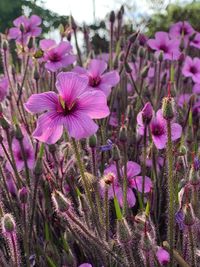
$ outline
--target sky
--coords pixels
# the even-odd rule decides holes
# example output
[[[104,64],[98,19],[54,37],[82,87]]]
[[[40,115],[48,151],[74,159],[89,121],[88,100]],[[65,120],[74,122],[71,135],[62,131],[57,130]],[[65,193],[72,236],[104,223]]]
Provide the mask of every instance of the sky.
[[[177,1],[179,0],[44,0],[44,6],[49,9],[61,15],[68,15],[72,14],[76,21],[80,23],[84,22],[88,23],[92,23],[94,21],[93,10],[93,3],[95,2],[96,19],[101,19],[105,18],[105,15],[112,10],[118,10],[123,3],[125,3],[131,6],[136,6],[135,10],[138,12],[133,15],[144,14],[151,14],[152,10],[152,2],[158,5],[162,2],[161,9],[164,10],[166,6],[169,2],[183,2],[183,0]],[[131,14],[128,15],[131,16]]]

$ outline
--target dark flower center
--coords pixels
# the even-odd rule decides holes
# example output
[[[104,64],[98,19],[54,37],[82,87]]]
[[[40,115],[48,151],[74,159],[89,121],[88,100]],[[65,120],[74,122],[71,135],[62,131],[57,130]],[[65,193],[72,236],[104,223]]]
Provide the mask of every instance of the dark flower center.
[[[152,130],[152,134],[155,136],[160,136],[164,134],[165,132],[165,130],[163,126],[157,123],[155,123],[154,125],[153,123]]]
[[[184,36],[188,34],[189,33],[187,27],[184,27],[184,26],[180,28],[180,31],[181,35],[185,35]]]
[[[99,76],[95,77],[91,77],[90,75],[89,80],[89,85],[92,87],[96,87],[100,84],[101,80],[101,78]]]
[[[69,104],[66,103],[65,100],[64,101],[60,95],[59,97],[59,104],[57,110],[57,112],[62,114],[62,115],[66,116],[73,113],[73,112],[77,110],[78,104],[75,100],[73,103]]]
[[[53,62],[59,62],[61,59],[60,55],[56,54],[58,53],[54,53],[49,56],[49,60]]]
[[[161,50],[165,53],[169,52],[168,51],[168,47],[164,44],[161,44],[159,48],[161,49],[159,50]]]
[[[190,68],[190,72],[193,74],[196,74],[198,71],[196,67],[195,66],[191,66]]]
[[[23,155],[21,151],[18,151],[17,156],[18,160],[23,161],[24,160]],[[24,149],[25,155],[26,160],[29,159],[30,155],[30,150],[28,149]]]

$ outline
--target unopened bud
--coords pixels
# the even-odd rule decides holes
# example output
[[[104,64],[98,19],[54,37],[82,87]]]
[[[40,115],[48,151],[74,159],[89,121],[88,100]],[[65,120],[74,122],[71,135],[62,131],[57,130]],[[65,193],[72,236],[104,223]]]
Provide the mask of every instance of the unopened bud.
[[[162,107],[162,111],[163,117],[167,120],[172,120],[174,116],[174,102],[173,98],[169,97],[165,97],[163,100]]]
[[[139,32],[136,32],[132,34],[129,36],[129,42],[133,44],[136,40],[138,36]]]
[[[24,187],[20,189],[18,193],[19,199],[22,204],[26,204],[28,200],[28,191],[26,187]]]
[[[112,148],[112,157],[113,161],[119,161],[120,159],[120,152],[118,147],[116,147],[118,146],[114,144]]]
[[[112,23],[116,22],[115,21],[115,12],[113,11],[110,12],[109,21]]]
[[[184,224],[188,226],[192,226],[195,222],[195,218],[193,209],[191,204],[186,204],[183,209],[184,217]]]
[[[52,193],[52,199],[54,206],[57,212],[58,211],[63,213],[68,211],[70,207],[70,203],[64,195],[60,192],[56,190]]]
[[[127,141],[127,127],[126,126],[122,126],[120,129],[119,134],[119,140],[124,143],[125,142]]]
[[[16,224],[12,215],[8,213],[4,215],[2,219],[2,228],[4,233],[8,233],[10,234],[14,232],[16,228]]]
[[[89,137],[89,147],[91,148],[95,148],[97,145],[97,136],[95,135],[93,135]]]

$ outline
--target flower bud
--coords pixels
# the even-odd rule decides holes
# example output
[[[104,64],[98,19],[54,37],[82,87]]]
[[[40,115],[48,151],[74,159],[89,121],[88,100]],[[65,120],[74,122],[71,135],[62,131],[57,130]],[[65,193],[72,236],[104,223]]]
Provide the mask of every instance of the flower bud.
[[[120,159],[120,152],[117,146],[117,145],[114,144],[112,150],[112,157],[113,161],[119,161]]]
[[[71,205],[70,204],[70,203],[64,195],[59,191],[55,190],[52,194],[52,198],[53,204],[56,210],[57,211],[63,213],[68,211]]]
[[[188,226],[192,226],[195,222],[195,218],[193,209],[191,204],[186,204],[183,209],[184,217],[184,224]]]
[[[144,233],[142,237],[141,242],[142,250],[148,252],[152,250],[152,241],[150,237],[149,233]]]
[[[115,12],[113,11],[110,12],[109,21],[112,23],[116,22],[115,21]]]
[[[187,148],[185,146],[181,145],[179,149],[179,154],[180,152],[181,156],[185,156],[187,153]]]
[[[127,127],[126,126],[122,126],[120,129],[119,134],[119,140],[124,143],[125,142],[127,141]]]
[[[3,116],[4,115],[0,115],[0,124],[4,130],[8,130],[10,127],[9,123],[8,122]]]
[[[169,97],[165,97],[163,100],[162,107],[162,111],[163,117],[167,120],[172,120],[174,116],[174,102],[173,98]]]
[[[70,23],[71,27],[75,32],[77,28],[77,24],[76,24],[74,19],[73,16],[70,16]]]
[[[38,176],[42,175],[42,160],[40,157],[38,160],[37,158],[36,164],[34,169],[34,173],[37,177]]]
[[[149,124],[152,118],[153,114],[153,110],[152,106],[150,102],[147,102],[143,108],[142,111],[142,117],[144,124]]]
[[[140,47],[139,52],[139,56],[140,58],[144,58],[145,54],[145,51],[143,47]]]
[[[149,66],[146,66],[142,69],[141,74],[142,78],[145,79],[147,77],[149,69]]]
[[[37,82],[39,80],[40,76],[37,68],[35,68],[34,73],[34,78]]]
[[[2,228],[4,233],[12,234],[15,230],[16,228],[16,224],[12,215],[8,213],[4,215],[2,219]]]
[[[131,245],[132,238],[132,234],[130,229],[128,225],[126,220],[124,218],[121,220],[117,220],[117,239],[120,244],[125,245]]]
[[[158,58],[159,62],[162,62],[163,60],[163,52],[161,51]]]
[[[26,204],[28,200],[28,191],[26,187],[22,187],[18,192],[19,199],[22,204]]]
[[[162,266],[165,265],[167,265],[169,263],[170,259],[169,253],[164,249],[161,247],[159,247],[156,253],[156,256],[159,262]]]
[[[8,47],[8,42],[9,41],[5,40],[4,39],[3,44],[2,46],[4,51],[7,51]]]
[[[132,34],[129,36],[129,42],[133,44],[133,42],[134,44],[138,36],[139,32],[136,32]]]
[[[23,136],[24,137],[22,132],[18,124],[16,126],[15,135],[16,139],[20,141],[21,140],[23,140]]]
[[[125,69],[128,74],[131,74],[132,73],[132,69],[127,61],[126,63],[125,61]]]
[[[97,136],[95,135],[93,135],[89,137],[89,147],[91,148],[95,148],[97,145]]]

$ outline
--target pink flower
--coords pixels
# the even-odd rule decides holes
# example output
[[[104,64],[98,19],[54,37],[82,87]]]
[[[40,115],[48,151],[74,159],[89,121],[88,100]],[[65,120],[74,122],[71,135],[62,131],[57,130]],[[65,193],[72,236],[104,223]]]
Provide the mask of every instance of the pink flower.
[[[9,86],[8,79],[5,77],[2,78],[1,76],[0,81],[0,102],[2,102],[6,97],[8,93]]]
[[[196,47],[196,48],[200,49],[200,33],[196,33],[196,34],[194,38],[190,43],[190,46]]]
[[[167,141],[167,123],[165,119],[163,118],[161,109],[160,111],[159,109],[156,114],[156,117],[153,119],[152,120],[150,124],[150,128],[152,136],[153,141],[155,145],[158,149],[162,149],[165,148]],[[182,128],[179,124],[175,123],[171,123],[172,136],[172,140],[174,141],[180,138],[182,133]]]
[[[134,193],[132,189],[133,188],[139,191],[140,192],[142,192],[142,185],[143,177],[141,176],[136,176],[141,172],[141,168],[140,165],[132,161],[128,161],[127,166],[127,176],[128,182],[127,197],[127,201],[130,208],[134,206],[136,202],[136,198]],[[123,191],[122,186],[118,178],[117,177],[117,171],[116,166],[114,163],[104,170],[104,175],[111,175],[113,178],[113,186],[108,187],[108,196],[110,200],[114,197],[114,191],[118,200],[121,207],[123,206]],[[150,192],[151,188],[153,187],[152,184],[151,180],[149,177],[145,176],[145,181],[144,192],[146,193]],[[104,192],[106,184],[105,184],[104,180],[101,180],[100,184],[101,192],[102,196],[104,196]],[[124,169],[123,167],[120,172],[121,172],[121,176],[123,180],[123,175]]]
[[[57,77],[56,85],[59,95],[52,91],[39,94],[34,94],[30,97],[25,105],[26,111],[33,113],[38,113],[46,111],[43,115],[40,116],[37,122],[37,127],[32,135],[40,141],[52,144],[57,142],[60,138],[63,131],[63,127],[67,130],[70,136],[78,140],[90,136],[96,132],[98,128],[97,124],[91,119],[99,119],[107,117],[110,114],[105,95],[99,91],[89,91],[87,87],[88,81],[88,77],[80,77],[78,74],[69,72],[62,72]]]
[[[43,57],[46,63],[45,65],[46,69],[50,70],[50,71],[54,72],[60,69],[68,66],[73,63],[76,59],[76,55],[72,55],[72,47],[70,43],[66,41],[63,41],[58,44],[53,40],[49,39],[45,39],[40,41],[40,46],[43,51],[44,51],[44,55]]]
[[[155,39],[149,39],[147,43],[148,45],[151,49],[156,51],[155,54],[158,57],[162,51],[163,53],[163,55],[164,59],[173,60],[171,59],[175,60],[178,59],[180,55],[179,46],[179,40],[171,40],[169,37],[168,33],[164,32],[157,32],[155,35]]]
[[[196,83],[200,83],[200,59],[196,57],[192,59],[191,57],[187,56],[184,63],[183,67],[182,72],[185,77],[191,77],[194,82]]]
[[[200,83],[195,83],[192,89],[193,93],[198,94],[200,94]]]
[[[171,38],[179,38],[179,39],[183,37],[183,38],[188,40],[190,36],[194,33],[194,30],[190,24],[186,21],[180,22],[182,21],[178,22],[174,24],[170,27],[169,34]]]
[[[105,61],[97,59],[93,59],[92,61],[91,59],[89,66],[87,70],[78,66],[74,68],[74,72],[78,73],[83,76],[87,76],[89,78],[88,81],[88,86],[90,90],[98,90],[102,91],[107,97],[110,93],[112,87],[116,85],[119,81],[119,75],[117,71],[112,71],[105,73],[103,72],[105,72],[107,68],[107,64]]]
[[[185,106],[187,107],[189,101],[191,97],[191,94],[181,94],[178,98],[177,105],[182,108]]]
[[[156,256],[159,262],[162,266],[165,265],[167,265],[169,263],[170,259],[169,253],[164,249],[161,247],[159,247],[156,253]]]
[[[11,28],[9,31],[8,35],[10,39],[15,39],[20,43],[22,44],[26,44],[28,41],[30,37],[36,37],[40,35],[42,30],[40,29],[42,28],[38,27],[41,23],[41,19],[40,17],[36,15],[32,15],[30,18],[24,17],[26,16],[21,16],[14,20],[13,23],[15,27]]]
[[[33,169],[35,163],[35,159],[34,152],[33,148],[27,135],[24,135],[23,142],[24,149],[27,162],[28,167],[29,169]],[[19,141],[15,138],[14,137],[12,144],[12,148],[16,164],[18,172],[19,171],[21,171],[24,167],[24,160],[22,152]]]

